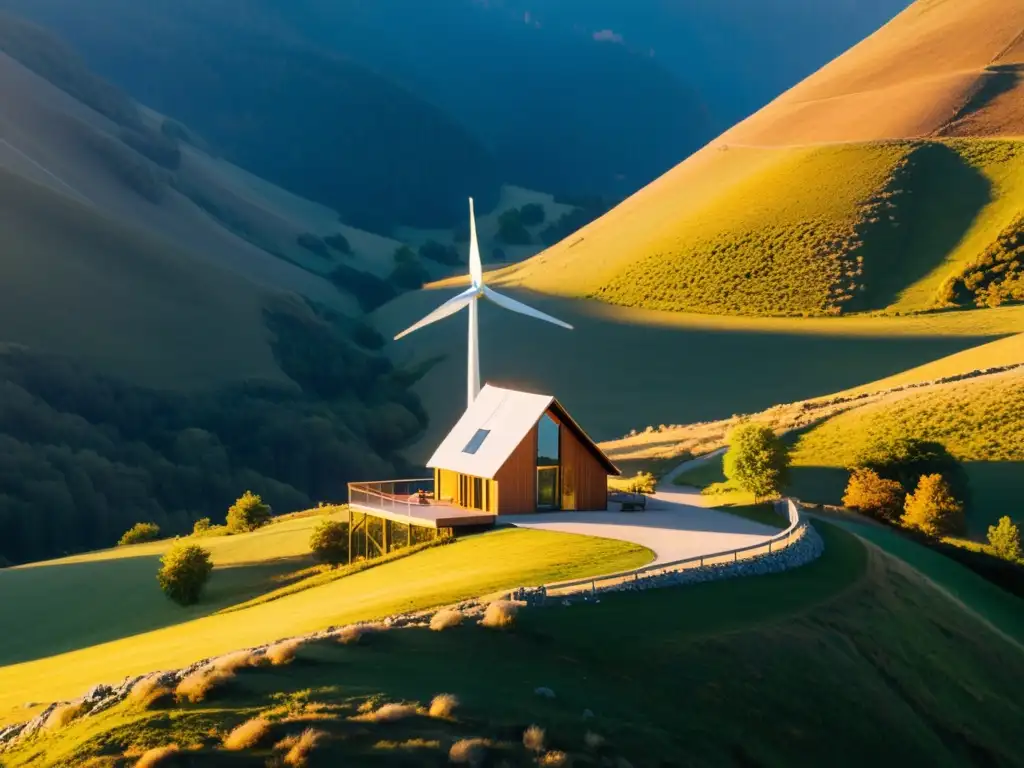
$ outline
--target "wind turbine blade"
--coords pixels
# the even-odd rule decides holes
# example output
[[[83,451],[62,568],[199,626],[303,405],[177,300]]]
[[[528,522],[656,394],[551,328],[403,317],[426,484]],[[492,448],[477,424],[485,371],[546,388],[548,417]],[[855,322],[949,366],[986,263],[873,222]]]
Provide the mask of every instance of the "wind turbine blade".
[[[409,334],[426,326],[454,314],[475,300],[477,293],[476,289],[470,288],[450,299],[416,323],[394,337],[396,341]]]
[[[470,216],[470,241],[469,262],[471,281],[474,287],[478,288],[483,285],[483,277],[481,257],[479,247],[476,227],[474,203],[473,198],[469,198]]]
[[[518,313],[554,324],[570,330],[572,330],[573,326],[549,315],[526,305],[518,301],[498,293],[484,286],[482,290],[485,297],[504,308]]]

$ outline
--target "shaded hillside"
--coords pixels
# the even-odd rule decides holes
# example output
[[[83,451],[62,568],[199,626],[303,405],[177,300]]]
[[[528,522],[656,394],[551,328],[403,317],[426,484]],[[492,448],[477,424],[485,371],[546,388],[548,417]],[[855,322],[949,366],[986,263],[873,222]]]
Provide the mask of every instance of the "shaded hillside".
[[[310,45],[279,30],[263,16],[224,3],[186,2],[133,3],[126,0],[105,0],[103,9],[62,0],[5,0],[1,5],[55,28],[79,50],[91,66],[152,107],[192,126],[226,157],[281,186],[336,209],[350,224],[385,231],[400,223],[417,226],[450,225],[459,220],[467,194],[474,193],[485,208],[496,200],[499,182],[493,157],[444,113],[408,91],[352,61]]]
[[[501,274],[503,281],[540,291],[651,308],[752,314],[823,313],[869,309],[920,310],[973,300],[943,286],[974,268],[1017,218],[1024,203],[1021,144],[1011,139],[1024,133],[1015,60],[1024,23],[1024,8],[1007,0],[970,0],[960,3],[919,1],[876,34],[800,84],[592,224],[535,259]]]

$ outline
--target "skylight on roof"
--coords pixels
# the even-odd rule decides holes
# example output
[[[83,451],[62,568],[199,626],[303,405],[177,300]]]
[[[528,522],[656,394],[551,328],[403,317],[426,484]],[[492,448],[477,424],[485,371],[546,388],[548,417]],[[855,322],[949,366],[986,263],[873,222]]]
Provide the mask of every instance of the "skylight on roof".
[[[463,450],[464,453],[471,454],[476,454],[486,438],[490,434],[490,430],[484,429],[478,429]]]

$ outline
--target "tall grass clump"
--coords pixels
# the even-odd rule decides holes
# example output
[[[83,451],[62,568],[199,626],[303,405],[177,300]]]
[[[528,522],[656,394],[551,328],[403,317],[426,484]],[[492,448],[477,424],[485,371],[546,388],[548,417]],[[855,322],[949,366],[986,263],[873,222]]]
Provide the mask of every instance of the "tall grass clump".
[[[434,631],[440,631],[461,625],[464,617],[461,611],[454,609],[442,609],[433,615],[429,623],[429,628]]]
[[[388,723],[400,721],[416,715],[418,711],[416,705],[393,703],[387,703],[372,711],[354,717],[351,719],[364,722]]]
[[[522,741],[525,748],[530,751],[535,752],[542,752],[545,748],[545,744],[546,734],[544,729],[534,723],[524,731]]]
[[[303,768],[308,765],[309,759],[314,750],[329,736],[326,732],[312,728],[308,728],[299,735],[286,737],[275,745],[275,750],[286,752],[281,762],[290,768]]]
[[[155,674],[138,680],[132,688],[129,695],[129,701],[144,709],[153,709],[173,702],[174,694],[173,690],[160,682],[161,675]]]
[[[235,751],[250,749],[257,746],[266,739],[271,729],[271,722],[262,717],[255,717],[237,726],[224,738],[223,746],[226,750]]]
[[[472,768],[479,768],[485,764],[490,748],[494,745],[491,740],[483,738],[473,738],[459,740],[453,744],[449,752],[449,759],[451,763],[458,765],[466,765]]]
[[[266,651],[266,657],[270,664],[274,666],[282,666],[287,665],[294,661],[298,651],[303,645],[302,640],[285,640],[270,646]]]
[[[44,727],[47,730],[58,730],[64,727],[84,713],[86,706],[82,703],[74,703],[61,705],[52,710],[45,722]]]
[[[175,744],[164,746],[151,749],[142,754],[139,759],[135,764],[135,768],[159,768],[170,765],[176,760],[182,750]]]
[[[434,718],[447,719],[451,718],[455,710],[459,705],[459,700],[454,694],[442,693],[434,697],[431,702],[429,708],[429,715]]]
[[[504,600],[498,600],[488,604],[480,624],[486,627],[498,629],[507,629],[513,626],[520,606],[516,602]]]
[[[211,694],[227,685],[234,675],[209,667],[205,667],[183,678],[178,684],[175,690],[175,695],[180,702],[198,703],[206,700]]]

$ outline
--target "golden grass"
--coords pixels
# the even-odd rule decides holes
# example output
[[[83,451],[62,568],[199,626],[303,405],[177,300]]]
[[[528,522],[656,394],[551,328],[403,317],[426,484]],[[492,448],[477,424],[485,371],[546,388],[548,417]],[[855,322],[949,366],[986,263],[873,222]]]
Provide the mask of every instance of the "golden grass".
[[[223,740],[223,748],[232,751],[244,750],[253,748],[266,739],[271,729],[271,723],[263,717],[255,717],[235,727]]]
[[[250,650],[242,650],[219,657],[212,662],[212,666],[216,671],[229,675],[235,674],[238,670],[246,668],[260,666],[266,662],[266,656],[258,654]]]
[[[430,620],[429,625],[430,629],[434,631],[441,631],[461,625],[464,618],[462,612],[456,609],[442,609],[433,615]]]
[[[54,709],[47,718],[44,727],[47,730],[57,730],[62,729],[85,712],[85,706],[83,703],[73,703],[59,706]]]
[[[524,731],[522,739],[523,746],[528,750],[534,752],[542,752],[545,748],[546,731],[538,725],[532,724]]]
[[[520,605],[514,601],[502,600],[490,602],[485,610],[484,616],[480,622],[482,626],[498,629],[505,629],[513,627]]]
[[[266,649],[266,657],[270,664],[274,666],[283,666],[291,663],[294,661],[299,650],[304,644],[302,640],[294,639],[277,643],[271,646]]]
[[[467,765],[471,768],[478,768],[484,764],[490,749],[494,744],[490,739],[482,738],[471,738],[457,741],[450,747],[449,758],[450,762],[457,765]]]
[[[159,768],[170,764],[181,753],[181,749],[175,744],[164,746],[151,749],[142,754],[138,761],[135,764],[135,768]]]
[[[130,701],[143,709],[152,709],[172,703],[174,698],[174,690],[160,683],[161,674],[154,674],[139,680],[133,687],[129,695]]]
[[[335,634],[337,642],[343,645],[352,645],[364,643],[376,634],[387,631],[383,624],[359,624],[344,627]]]
[[[393,703],[386,703],[374,710],[369,712],[354,716],[350,719],[361,722],[388,723],[397,722],[415,716],[418,712],[417,706],[409,704]]]
[[[550,766],[554,768],[560,768],[564,766],[568,766],[570,762],[569,756],[565,752],[554,750],[546,753],[538,759],[538,765],[543,766]]]
[[[214,692],[228,684],[233,678],[234,674],[216,670],[211,667],[204,667],[194,672],[181,680],[175,690],[175,695],[179,701],[186,701],[192,703],[203,702]]]
[[[443,719],[450,719],[459,705],[459,700],[454,694],[443,693],[435,696],[431,701],[428,712],[431,717]]]
[[[298,736],[287,737],[275,745],[275,750],[284,751],[283,763],[290,768],[304,768],[308,763],[310,756],[320,744],[329,737],[326,732],[308,727]]]
[[[381,740],[374,745],[375,749],[402,750],[436,749],[440,748],[440,741],[420,738],[406,739],[408,740],[399,741]]]

